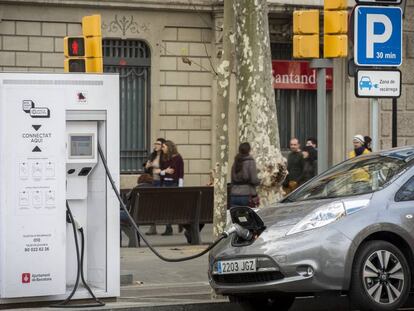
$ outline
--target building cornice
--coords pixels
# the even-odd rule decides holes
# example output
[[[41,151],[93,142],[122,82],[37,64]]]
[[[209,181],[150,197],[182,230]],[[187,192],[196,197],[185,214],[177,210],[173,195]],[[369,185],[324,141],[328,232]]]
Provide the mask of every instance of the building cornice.
[[[53,7],[57,8],[62,7],[93,9],[131,10],[177,12],[185,12],[192,13],[194,12],[212,14],[222,14],[223,10],[223,0],[0,0],[0,22],[2,18],[2,10],[1,5],[9,5],[14,7],[23,6],[46,7]],[[269,12],[273,17],[290,15],[294,9],[312,8],[320,8],[324,0],[268,0],[268,6]],[[351,6],[354,1],[350,0]]]
[[[194,0],[128,0],[130,1],[122,0],[101,0],[97,1],[89,0],[0,0],[0,4],[19,5],[51,6],[81,7],[109,9],[136,9],[155,10],[192,11],[196,10],[200,12],[211,12],[213,9],[213,5],[218,1]]]
[[[0,4],[23,5],[52,6],[85,7],[91,8],[130,9],[161,10],[186,11],[213,12],[222,10],[223,0],[98,0],[100,1],[92,0],[0,0]],[[319,7],[323,6],[323,0],[268,0],[269,12],[280,12],[287,9],[309,7]]]

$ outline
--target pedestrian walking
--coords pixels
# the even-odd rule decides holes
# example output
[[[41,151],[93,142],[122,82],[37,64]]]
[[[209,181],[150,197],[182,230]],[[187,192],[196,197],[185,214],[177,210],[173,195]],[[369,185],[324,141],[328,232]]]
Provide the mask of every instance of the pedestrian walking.
[[[288,155],[287,165],[288,173],[283,185],[285,190],[286,194],[291,192],[298,187],[303,171],[304,161],[302,153],[301,154],[300,144],[297,138],[292,138],[290,141],[290,151]]]
[[[261,183],[257,175],[257,169],[255,159],[250,155],[251,149],[250,143],[245,142],[240,144],[238,153],[235,158],[231,171],[231,181],[230,204],[232,206],[244,206],[257,207],[259,204],[259,198],[257,195],[256,187]]]
[[[162,146],[163,156],[161,164],[161,168],[157,171],[161,177],[163,187],[184,187],[184,162],[182,156],[178,152],[176,145],[170,140],[166,140]],[[167,224],[165,232],[161,235],[172,235],[173,233],[171,224]]]
[[[316,149],[311,146],[306,146],[302,149],[303,161],[303,171],[299,181],[300,184],[304,184],[315,176],[317,175],[317,166]]]
[[[353,143],[354,149],[348,154],[348,158],[354,158],[354,157],[366,154],[369,154],[370,152],[367,148],[365,144],[364,136],[360,135],[362,134],[358,134],[353,137]]]
[[[363,168],[354,169],[352,173],[352,186],[354,193],[361,193],[369,190],[371,186],[369,182],[371,179],[369,172]],[[353,137],[353,141],[354,149],[348,155],[349,159],[362,155],[368,154],[371,152],[367,148],[365,144],[364,136],[358,134]]]
[[[162,160],[162,146],[165,141],[166,140],[162,138],[158,138],[154,143],[154,149],[145,165],[145,171],[150,174],[152,175],[153,181],[153,186],[156,187],[161,187],[161,177],[159,173],[158,174],[158,170],[161,166]],[[156,225],[154,223],[145,234],[148,235],[156,235],[157,233]]]

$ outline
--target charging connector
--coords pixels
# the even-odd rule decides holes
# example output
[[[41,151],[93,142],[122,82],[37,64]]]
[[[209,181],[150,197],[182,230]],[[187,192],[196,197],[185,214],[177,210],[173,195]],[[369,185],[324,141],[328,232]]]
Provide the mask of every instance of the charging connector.
[[[76,251],[77,265],[77,275],[74,287],[68,297],[63,301],[57,304],[52,305],[49,307],[58,308],[75,308],[98,307],[105,306],[105,303],[102,302],[96,297],[84,278],[83,265],[84,255],[85,247],[84,249],[85,242],[83,229],[81,225],[74,218],[69,205],[67,201],[66,202],[67,223],[70,223],[72,226],[74,237]],[[80,279],[81,279],[84,286],[96,303],[91,304],[79,304],[81,305],[73,304],[69,304],[69,303],[76,292],[78,288]],[[77,231],[79,231],[81,236],[81,249],[79,249],[79,244],[77,235]]]

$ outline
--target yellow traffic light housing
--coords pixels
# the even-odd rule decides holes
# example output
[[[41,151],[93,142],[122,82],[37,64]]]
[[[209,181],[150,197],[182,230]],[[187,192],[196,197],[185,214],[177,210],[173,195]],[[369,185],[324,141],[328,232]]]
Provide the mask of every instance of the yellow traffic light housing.
[[[324,14],[324,34],[346,34],[348,30],[348,12],[346,11],[325,11]]]
[[[102,38],[100,37],[86,37],[85,40],[86,43],[85,56],[89,58],[91,57],[98,58],[102,58]]]
[[[324,0],[324,9],[325,11],[334,10],[346,10],[348,6],[348,0]]]
[[[306,34],[310,35],[319,34],[319,10],[302,10],[300,11],[294,11],[293,16],[293,30],[294,34]]]
[[[295,35],[293,41],[293,57],[296,58],[319,58],[319,35]]]
[[[348,0],[324,0],[324,57],[328,58],[347,57],[348,53],[348,39],[347,35],[348,31],[348,12],[346,11],[348,4]]]
[[[347,57],[348,53],[348,39],[347,35],[329,35],[325,34],[324,39],[324,57],[327,58],[334,58]]]
[[[88,37],[102,37],[101,26],[101,16],[99,15],[94,15],[90,16],[84,16],[82,19],[82,28],[83,36]]]
[[[86,72],[94,72],[103,73],[102,43],[101,20],[101,15],[93,15],[91,16],[86,16],[82,18],[82,31],[84,36],[86,40],[86,56],[85,54],[87,60],[86,65]]]
[[[317,10],[302,10],[300,11],[294,11],[293,16],[293,29],[294,33],[293,42],[293,58],[319,58],[319,11]]]
[[[102,73],[103,71],[103,65],[102,58],[86,58],[86,72],[89,73]]]
[[[90,16],[86,16],[82,18],[82,28],[83,36],[71,37],[64,37],[64,54],[66,58],[64,61],[64,72],[76,72],[103,73],[102,45],[101,26],[101,19],[100,15],[94,15]]]

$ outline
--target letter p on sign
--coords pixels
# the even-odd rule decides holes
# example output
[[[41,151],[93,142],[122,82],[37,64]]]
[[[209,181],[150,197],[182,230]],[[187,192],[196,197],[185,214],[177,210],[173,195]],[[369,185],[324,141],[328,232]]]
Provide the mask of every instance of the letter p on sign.
[[[374,44],[387,42],[391,38],[393,27],[391,21],[386,15],[380,14],[367,14],[367,53],[366,51],[367,58],[374,58]],[[382,33],[378,34],[375,33],[375,26],[383,25],[384,30]]]

